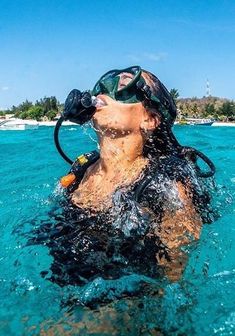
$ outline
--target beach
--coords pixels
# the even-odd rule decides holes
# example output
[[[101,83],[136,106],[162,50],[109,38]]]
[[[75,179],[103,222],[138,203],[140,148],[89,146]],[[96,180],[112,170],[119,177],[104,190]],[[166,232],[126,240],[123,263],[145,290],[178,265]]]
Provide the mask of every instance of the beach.
[[[210,126],[219,126],[234,127],[235,126],[235,122],[215,122]]]
[[[38,122],[39,126],[55,126],[57,122],[58,121],[42,121]],[[76,125],[78,124],[68,121],[63,121],[62,126],[65,126]]]

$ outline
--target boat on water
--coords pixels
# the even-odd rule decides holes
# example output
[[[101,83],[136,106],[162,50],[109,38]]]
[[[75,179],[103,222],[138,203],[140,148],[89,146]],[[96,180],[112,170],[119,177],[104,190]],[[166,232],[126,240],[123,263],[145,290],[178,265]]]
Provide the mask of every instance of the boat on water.
[[[29,130],[36,129],[39,127],[39,123],[37,121],[33,120],[25,120],[14,118],[10,118],[12,119],[5,119],[0,121],[0,130]]]
[[[195,125],[199,126],[197,125],[204,126],[211,126],[213,124],[214,120],[213,119],[209,119],[203,118],[205,119],[199,118],[185,118],[178,121],[179,126],[180,125]]]

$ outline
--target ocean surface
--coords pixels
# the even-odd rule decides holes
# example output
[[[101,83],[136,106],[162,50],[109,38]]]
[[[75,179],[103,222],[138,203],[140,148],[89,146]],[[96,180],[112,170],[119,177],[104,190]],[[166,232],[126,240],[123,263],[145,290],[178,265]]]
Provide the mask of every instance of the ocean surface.
[[[156,292],[136,297],[129,295],[125,298],[115,299],[108,304],[98,305],[92,308],[86,305],[90,297],[98,296],[114,287],[122,289],[128,288],[128,292],[138,284],[139,278],[137,274],[111,282],[98,279],[84,288],[69,286],[64,289],[50,282],[45,275],[50,268],[51,258],[45,246],[26,246],[27,240],[25,234],[35,226],[48,219],[48,214],[59,194],[58,179],[67,173],[69,166],[58,154],[53,143],[53,127],[41,127],[37,130],[19,131],[0,131],[0,174],[1,178],[0,189],[0,335],[175,335],[235,335],[235,233],[234,210],[235,184],[235,129],[227,127],[183,126],[175,126],[174,131],[182,144],[196,147],[210,157],[217,167],[216,178],[216,194],[214,205],[218,210],[220,218],[211,225],[204,225],[200,241],[192,250],[182,279],[176,283],[155,284]],[[62,146],[70,157],[74,158],[80,154],[97,148],[95,136],[90,129],[82,130],[78,127],[67,126],[62,128],[60,136]]]

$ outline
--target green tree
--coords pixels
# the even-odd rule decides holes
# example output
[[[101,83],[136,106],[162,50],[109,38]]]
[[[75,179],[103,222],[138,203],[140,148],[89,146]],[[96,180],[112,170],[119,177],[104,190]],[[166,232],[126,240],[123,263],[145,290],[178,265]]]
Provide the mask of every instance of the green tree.
[[[40,121],[44,115],[44,112],[42,107],[40,106],[33,106],[26,112],[27,118],[33,119],[37,119],[35,120]]]
[[[198,108],[198,107],[196,103],[194,103],[192,107],[192,112],[194,117],[197,117],[198,115],[198,111],[199,113]]]
[[[214,103],[207,103],[204,108],[204,110],[203,115],[206,116],[214,116],[216,115],[216,111]]]
[[[56,98],[55,96],[51,96],[50,98],[51,110],[58,111],[59,103]]]
[[[13,105],[11,108],[11,113],[15,114],[16,117],[18,117],[21,111],[20,111],[19,107]]]
[[[230,101],[227,101],[223,103],[219,110],[220,114],[221,114],[227,117],[227,118],[234,119],[235,117],[235,103]]]
[[[17,113],[17,117],[19,117],[21,119],[25,119],[29,118],[28,113],[28,111],[24,111],[24,112]]]
[[[54,95],[50,97],[45,97],[42,99],[36,101],[35,105],[43,108],[44,113],[45,115],[48,111],[52,110],[57,112],[58,110],[59,103]]]
[[[179,93],[177,89],[174,88],[170,90],[170,93],[172,97],[175,102],[176,104],[176,102],[179,97]]]
[[[27,112],[32,106],[33,108],[33,103],[29,101],[26,99],[24,102],[17,106],[12,105],[11,113],[14,113],[16,117],[20,117],[20,116],[23,112]]]
[[[47,118],[50,120],[52,120],[56,117],[57,113],[57,112],[53,110],[49,110],[46,114]]]
[[[18,106],[18,109],[22,111],[22,112],[27,111],[28,111],[33,105],[34,104],[26,99],[25,101]]]

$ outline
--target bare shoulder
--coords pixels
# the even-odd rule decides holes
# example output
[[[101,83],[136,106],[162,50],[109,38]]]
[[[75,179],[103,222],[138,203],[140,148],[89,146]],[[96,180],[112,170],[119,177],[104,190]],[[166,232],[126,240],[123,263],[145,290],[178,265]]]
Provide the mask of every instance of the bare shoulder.
[[[187,259],[187,255],[181,248],[182,246],[187,245],[199,239],[202,225],[202,221],[200,216],[196,210],[192,200],[192,195],[189,187],[181,182],[177,182],[178,195],[181,201],[182,206],[180,208],[172,210],[166,210],[163,215],[161,225],[155,232],[166,247],[169,259],[160,258],[156,256],[159,264],[165,268],[165,272],[169,279],[173,281],[178,281],[182,275]]]
[[[166,207],[162,217],[161,225],[157,230],[156,234],[160,237],[162,241],[169,249],[176,248],[180,246],[188,244],[194,240],[198,240],[200,236],[200,233],[202,225],[202,220],[193,203],[191,190],[189,186],[185,185],[181,182],[176,183],[178,193],[178,197],[182,205],[176,209],[171,207]]]

